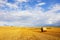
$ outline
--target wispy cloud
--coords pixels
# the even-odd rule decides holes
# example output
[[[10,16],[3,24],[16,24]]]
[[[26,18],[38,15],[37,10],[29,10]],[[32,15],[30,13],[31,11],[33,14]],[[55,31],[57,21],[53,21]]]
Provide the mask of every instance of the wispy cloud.
[[[17,0],[15,1],[22,2],[27,2],[29,0]]]
[[[58,4],[55,5],[54,4],[50,10],[46,12],[47,17],[49,17],[47,22],[49,23],[47,24],[53,24],[58,22],[59,20],[60,22],[60,15],[59,17],[60,13],[60,12],[58,12],[60,9],[60,5]]]
[[[36,6],[41,6],[47,4],[44,2],[40,3]]]
[[[16,25],[25,26],[37,26],[50,25],[55,24],[55,25],[59,23],[60,21],[60,14],[59,9],[60,11],[60,5],[58,4],[56,4],[52,6],[50,6],[48,11],[44,11],[44,9],[40,6],[47,4],[44,2],[42,2],[35,5],[38,5],[33,8],[31,6],[27,5],[25,5],[26,7],[25,8],[27,9],[23,10],[19,9],[21,7],[17,5],[20,3],[19,2],[28,2],[30,0],[16,0],[16,3],[13,3],[13,4],[6,1],[3,3],[2,4],[2,0],[0,2],[0,23],[2,23],[0,25],[13,25],[18,26]],[[7,9],[3,10],[1,7],[3,7],[4,6],[6,8],[7,5]],[[22,3],[19,4],[21,4],[22,6]],[[11,11],[10,9],[11,7]],[[2,6],[2,5],[3,5],[3,6]]]

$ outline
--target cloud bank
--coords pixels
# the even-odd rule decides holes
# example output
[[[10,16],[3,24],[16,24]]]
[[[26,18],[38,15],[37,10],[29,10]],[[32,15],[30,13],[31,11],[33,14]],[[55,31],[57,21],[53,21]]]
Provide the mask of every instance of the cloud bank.
[[[52,5],[48,8],[49,10],[48,11],[44,10],[41,6],[46,5],[46,3],[45,2],[41,2],[33,6],[36,6],[34,8],[27,4],[28,1],[29,3],[29,0],[15,0],[13,4],[11,0],[11,3],[7,1],[9,0],[0,0],[0,25],[2,26],[6,25],[13,26],[42,26],[51,25],[56,26],[60,26],[60,5],[58,4]],[[23,6],[23,4],[24,4],[24,5]],[[23,8],[22,9],[22,7],[23,7]],[[22,10],[23,9],[25,10]]]

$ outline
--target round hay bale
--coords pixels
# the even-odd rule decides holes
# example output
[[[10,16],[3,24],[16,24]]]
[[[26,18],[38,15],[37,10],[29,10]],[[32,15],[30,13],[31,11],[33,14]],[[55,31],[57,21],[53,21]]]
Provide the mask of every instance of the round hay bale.
[[[47,30],[47,28],[45,27],[41,27],[41,32],[46,32]]]
[[[47,30],[47,28],[45,27],[43,27],[43,31],[46,32]]]

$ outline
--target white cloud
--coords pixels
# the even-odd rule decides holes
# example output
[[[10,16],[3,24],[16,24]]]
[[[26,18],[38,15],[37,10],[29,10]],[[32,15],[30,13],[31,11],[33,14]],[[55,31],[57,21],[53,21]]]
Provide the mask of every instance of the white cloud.
[[[1,21],[0,22],[0,26],[4,26],[4,25],[9,23],[2,21]]]
[[[29,0],[17,0],[15,1],[22,2],[27,2]]]
[[[58,22],[59,20],[60,22],[60,14],[55,15],[55,13],[53,17],[52,15],[48,20],[48,22],[47,20],[48,24],[53,24]]]
[[[52,5],[50,9],[51,10],[47,12],[51,12],[49,13],[54,12],[56,13],[56,11],[60,10],[60,4],[54,4],[56,5]]]
[[[4,7],[4,4],[7,3],[7,0],[0,0],[0,7]]]
[[[27,26],[31,26],[32,24],[32,26],[36,25],[45,24],[53,24],[58,22],[59,20],[60,22],[60,13],[56,13],[56,11],[60,10],[60,5],[56,4],[55,6],[54,4],[52,8],[51,6],[51,9],[45,12],[43,12],[44,9],[38,6],[44,5],[47,3],[40,3],[38,4],[37,5],[35,8],[36,9],[28,9],[23,11],[21,10],[17,10],[7,11],[3,11],[1,12],[0,10],[1,15],[0,13],[0,18],[2,21],[0,21],[1,24],[0,25],[16,25]],[[11,8],[18,8],[17,4],[5,3],[5,4]],[[27,0],[18,0],[16,1],[23,2],[27,2]],[[26,6],[26,8],[27,8],[27,7]],[[2,18],[3,19],[1,19],[1,18]],[[7,21],[7,22],[6,23],[6,21]],[[11,21],[11,22],[10,23],[10,21]],[[12,23],[12,21],[13,21],[13,22]]]
[[[10,3],[6,0],[0,0],[0,7],[6,7],[6,6],[10,8],[16,8],[14,9],[18,8],[17,3],[11,4],[13,3]]]
[[[41,6],[47,4],[44,2],[40,2],[42,3],[37,4],[37,6]]]
[[[7,6],[11,8],[18,8],[18,6],[16,4],[6,3]]]
[[[16,11],[18,12],[15,11],[10,13],[14,13],[10,15],[15,16],[28,16],[33,14],[31,13],[27,10],[23,11]]]
[[[0,0],[0,3],[6,3],[8,1],[6,0]]]
[[[47,22],[49,23],[47,24],[53,24],[58,22],[56,21],[60,21],[60,12],[58,13],[55,12],[60,10],[60,5],[56,4],[58,5],[53,6],[50,10],[45,13],[46,14],[48,18]]]
[[[60,10],[60,4],[55,4],[55,7],[54,5],[53,10]]]

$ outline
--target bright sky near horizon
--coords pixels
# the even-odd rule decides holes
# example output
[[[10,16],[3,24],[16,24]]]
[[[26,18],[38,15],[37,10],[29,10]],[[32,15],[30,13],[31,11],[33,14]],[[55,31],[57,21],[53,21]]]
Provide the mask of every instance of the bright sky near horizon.
[[[48,26],[46,25],[53,26],[60,26],[60,0],[0,0],[0,26],[8,25],[11,26]]]

